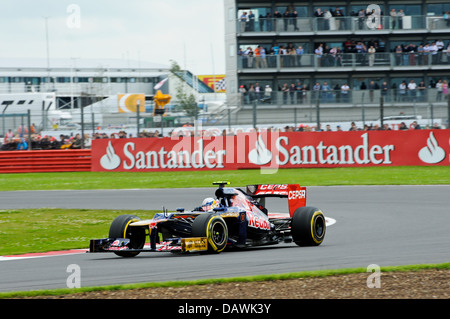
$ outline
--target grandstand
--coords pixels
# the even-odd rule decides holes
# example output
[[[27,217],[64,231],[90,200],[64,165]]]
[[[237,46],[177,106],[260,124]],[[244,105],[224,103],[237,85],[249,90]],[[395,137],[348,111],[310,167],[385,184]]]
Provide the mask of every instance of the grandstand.
[[[450,81],[450,3],[444,0],[376,1],[283,1],[245,0],[224,0],[225,18],[227,102],[240,110],[233,116],[233,123],[251,123],[256,118],[258,124],[278,122],[283,123],[361,121],[374,121],[383,116],[417,116],[432,120],[439,119],[448,124],[449,109],[446,90],[442,91],[442,84]],[[273,90],[265,95],[265,87],[269,87]],[[343,89],[344,85],[349,85],[349,91]]]

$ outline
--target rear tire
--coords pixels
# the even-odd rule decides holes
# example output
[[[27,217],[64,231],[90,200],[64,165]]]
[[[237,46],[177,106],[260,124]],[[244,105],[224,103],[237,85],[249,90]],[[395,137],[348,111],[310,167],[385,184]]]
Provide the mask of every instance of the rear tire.
[[[294,212],[291,223],[291,233],[293,240],[297,245],[302,246],[316,246],[320,245],[323,241],[325,236],[326,230],[326,225],[325,218],[321,210],[315,207],[300,207]]]
[[[228,229],[226,223],[222,217],[218,215],[208,214],[210,213],[204,213],[196,217],[193,223],[192,228],[192,237],[206,237],[208,241],[208,252],[219,253],[225,249],[227,245],[228,239]]]
[[[129,248],[136,249],[141,249],[144,247],[146,239],[146,233],[145,228],[141,227],[129,227],[130,223],[142,220],[138,217],[133,215],[121,215],[116,217],[111,224],[109,231],[109,238],[126,238],[130,239],[130,243],[128,245]],[[140,253],[138,252],[116,251],[115,254],[122,257],[134,257]]]

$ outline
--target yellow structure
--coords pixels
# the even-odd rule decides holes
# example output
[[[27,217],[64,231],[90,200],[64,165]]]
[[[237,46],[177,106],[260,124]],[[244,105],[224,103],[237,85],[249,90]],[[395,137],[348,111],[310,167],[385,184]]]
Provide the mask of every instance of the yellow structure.
[[[156,115],[164,114],[164,107],[170,102],[171,98],[172,97],[168,94],[163,94],[159,89],[156,94],[155,94],[153,98],[154,102],[154,109],[153,114]]]
[[[139,103],[139,111],[141,112],[145,112],[145,94],[118,94],[118,107],[119,113],[136,113],[137,111],[137,106]]]

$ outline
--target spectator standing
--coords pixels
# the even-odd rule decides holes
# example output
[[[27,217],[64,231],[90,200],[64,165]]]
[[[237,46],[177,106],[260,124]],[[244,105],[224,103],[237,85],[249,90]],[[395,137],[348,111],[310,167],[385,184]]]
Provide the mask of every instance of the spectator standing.
[[[294,47],[290,48],[288,53],[289,55],[289,66],[292,67],[296,67],[297,65],[297,51]]]
[[[298,104],[302,104],[303,102],[303,86],[301,82],[297,82],[296,88],[296,92],[297,102]]]
[[[348,103],[349,101],[350,88],[347,83],[346,83],[341,86],[341,96],[343,100],[343,102]]]
[[[397,14],[395,9],[391,9],[390,15],[391,23],[391,29],[396,29],[397,23]]]
[[[448,92],[449,94],[449,89],[447,80],[444,80],[442,84],[442,93],[444,97],[444,100],[448,99],[447,98]]]
[[[291,17],[290,19],[292,23],[294,26],[294,31],[299,31],[299,29],[297,23],[298,13],[295,9],[291,14],[290,17]]]
[[[279,31],[278,29],[280,24],[279,22],[282,17],[282,14],[278,11],[276,11],[275,10],[273,18],[274,16],[273,22],[274,20],[274,26],[273,31]]]
[[[247,20],[248,22],[247,12],[243,12],[241,15],[239,21],[240,19],[240,28],[241,32],[245,32],[247,28]]]
[[[320,98],[320,94],[321,86],[319,82],[315,82],[317,83],[314,85],[312,89],[313,91],[312,99],[315,100]]]
[[[290,20],[290,14],[289,10],[286,10],[283,14],[284,32],[288,31],[288,27]]]
[[[370,48],[368,50],[368,54],[369,66],[374,66],[375,58],[376,48],[375,50],[374,46],[370,46]]]
[[[246,52],[247,62],[247,67],[249,68],[253,68],[254,64],[254,54],[253,50],[249,47]]]
[[[423,57],[424,49],[422,44],[420,44],[417,48],[418,65],[422,65],[424,64]]]
[[[436,90],[436,101],[441,101],[442,99],[443,88],[443,84],[441,79],[439,79],[435,86]]]
[[[268,12],[265,17],[266,27],[266,31],[271,32],[272,30],[272,16],[270,12]]]
[[[449,43],[446,50],[447,64],[450,64],[450,41]]]
[[[322,96],[325,102],[330,102],[331,98],[331,88],[326,81],[325,81],[322,86]]]
[[[412,43],[410,43],[406,51],[408,52],[409,58],[409,65],[413,65],[412,66],[416,65],[416,59],[415,61],[416,55],[416,50],[417,52],[416,46]]]
[[[266,85],[265,87],[264,94],[264,102],[268,102],[271,103],[272,95],[272,87],[271,89],[270,85]]]
[[[326,30],[336,30],[335,19],[329,10],[325,9],[324,12],[325,26]]]
[[[253,102],[255,99],[255,89],[254,84],[250,84],[250,88],[249,86],[248,92],[250,103],[254,103]]]
[[[405,15],[403,9],[400,9],[396,16],[397,16],[398,20],[397,18],[399,29],[403,29],[403,18]]]
[[[290,87],[289,85],[289,92],[290,100],[291,104],[295,104],[296,85],[294,83],[291,83]]]
[[[259,31],[262,32],[264,31],[265,15],[264,17],[261,13],[259,16],[258,22],[259,20]]]
[[[396,102],[398,101],[398,93],[397,86],[394,82],[391,86],[391,88],[393,96],[393,101]]]
[[[337,8],[336,9],[334,12],[335,22],[336,26],[336,30],[345,30],[345,27],[344,14],[342,10],[343,9]]]
[[[284,83],[282,89],[281,88],[283,99],[283,103],[286,104],[287,104],[287,100],[289,92],[289,87],[287,83]]]
[[[255,16],[253,12],[251,11],[249,11],[248,18],[248,31],[252,31],[251,32],[255,31]]]
[[[443,16],[445,23],[446,21],[446,26],[449,27],[450,27],[450,11],[446,11]]]
[[[362,30],[364,28],[365,14],[364,9],[362,9],[358,11],[358,26],[359,30]]]
[[[440,38],[437,42],[436,40],[436,45],[438,53],[438,58],[436,59],[438,59],[437,63],[441,62],[442,60],[443,51],[444,47],[444,43]]]
[[[304,55],[304,50],[302,46],[300,46],[296,49],[297,57],[297,64],[300,68],[301,65],[301,61],[303,53]]]
[[[430,49],[431,57],[432,61],[430,62],[434,65],[438,63],[438,48],[435,42],[434,41],[431,45]]]
[[[424,47],[423,48],[423,63],[424,65],[428,65],[429,64],[429,60],[430,50],[431,49],[429,43],[426,43]]]
[[[384,101],[386,102],[390,102],[389,93],[389,86],[388,86],[386,81],[384,81],[381,86],[381,96],[382,96]]]
[[[249,104],[248,98],[247,91],[244,85],[240,85],[239,90],[240,95],[241,93],[242,103],[245,104]]]
[[[372,80],[369,84],[369,92],[370,102],[372,103],[374,99],[374,91],[376,87],[374,80],[373,82]]]
[[[427,101],[426,97],[427,93],[426,88],[424,81],[422,81],[418,84],[417,89],[418,90],[417,93],[418,101],[421,102]]]
[[[314,14],[317,19],[316,18],[317,24],[317,28],[320,32],[320,30],[324,30],[324,12],[320,9],[322,8],[317,8]]]
[[[266,51],[264,47],[260,46],[260,67],[263,68],[267,68],[268,66],[267,62],[267,58]]]
[[[262,93],[262,89],[257,81],[254,86],[255,94],[255,99],[260,100],[261,98]]]
[[[323,44],[321,43],[315,50],[315,54],[317,63],[317,67],[321,67],[322,62],[321,60],[323,56]]]
[[[416,92],[417,84],[413,81],[415,80],[411,79],[409,84],[408,85],[408,89],[410,100],[414,102],[416,101]]]
[[[406,101],[406,95],[407,85],[405,81],[403,81],[399,86],[399,101],[403,102]]]

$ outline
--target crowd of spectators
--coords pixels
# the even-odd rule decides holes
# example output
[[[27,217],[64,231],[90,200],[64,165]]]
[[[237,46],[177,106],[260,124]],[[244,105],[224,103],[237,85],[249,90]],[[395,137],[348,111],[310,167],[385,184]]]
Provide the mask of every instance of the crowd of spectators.
[[[37,133],[31,133],[31,149],[38,150],[74,149],[82,149],[82,142],[81,135],[77,133],[73,136],[69,136],[61,134],[59,139],[53,136],[41,135]],[[21,133],[19,129],[15,134],[10,128],[6,134],[0,146],[0,150],[4,151],[7,150],[28,150],[30,145],[28,133]],[[85,134],[84,139],[84,148],[90,148],[91,142],[91,138],[89,134]]]
[[[32,143],[32,150],[47,150],[70,149],[87,149],[91,148],[92,139],[106,139],[131,138],[133,134],[128,134],[124,131],[109,134],[102,132],[94,133],[91,138],[90,134],[86,134],[83,141],[78,133],[73,136],[69,136],[61,134],[59,139],[54,137],[46,136],[41,136],[35,133],[31,135]],[[260,129],[250,129],[250,131],[245,131],[242,129],[223,129],[221,136],[232,136],[240,133],[264,131],[275,132],[307,132],[330,131],[344,131],[339,124],[333,130],[330,124],[326,124],[325,128],[315,125],[300,124],[297,126],[271,127]],[[0,143],[0,151],[28,150],[29,143],[28,140],[28,135],[17,134],[12,137],[5,137],[3,143]],[[197,132],[192,128],[190,129],[172,130],[168,133],[168,137],[176,138],[190,136],[202,136],[206,138],[217,135],[217,129],[210,130],[206,128],[201,129]],[[353,121],[348,131],[390,130],[394,127],[387,124],[381,127],[377,124],[365,124],[359,128]],[[404,121],[394,125],[398,130],[425,129],[441,129],[441,126],[436,123],[431,127],[427,125],[422,127],[415,121],[407,126]],[[145,131],[140,133],[139,138],[160,138],[164,136],[157,130],[153,131]],[[13,134],[10,129],[6,136]],[[84,142],[84,147],[82,147],[82,142]]]
[[[436,102],[445,101],[449,93],[449,84],[447,80],[439,79],[436,82],[431,79],[427,86],[423,80],[416,84],[415,79],[405,79],[398,86],[395,82],[390,85],[385,81],[380,84],[375,81],[363,82],[357,87],[351,88],[347,81],[341,84],[337,83],[332,86],[326,81],[316,82],[311,86],[300,81],[287,83],[278,86],[275,90],[269,85],[260,85],[258,82],[247,85],[240,85],[239,91],[242,95],[242,101],[244,104],[261,103],[303,104],[319,99],[324,103],[350,103],[353,90],[363,91],[367,91],[365,102],[374,102],[376,91],[383,97],[385,102],[426,102],[432,100]],[[430,90],[434,90],[434,96],[429,96]]]
[[[366,41],[349,39],[340,45],[336,45],[324,43],[320,43],[312,50],[307,50],[301,45],[298,46],[291,42],[284,44],[275,43],[266,47],[259,45],[253,49],[251,45],[244,49],[239,47],[238,54],[240,68],[272,68],[277,67],[277,62],[281,68],[292,67],[313,66],[311,58],[305,63],[304,55],[314,55],[315,59],[315,66],[320,67],[340,67],[355,64],[362,66],[374,66],[377,59],[382,65],[409,66],[416,66],[444,64],[450,64],[450,41],[445,42],[440,39],[419,44],[409,43],[399,44],[392,49],[386,48],[386,43],[384,39],[371,39]],[[279,56],[279,61],[274,58]],[[393,55],[392,60],[389,54]]]
[[[373,7],[368,6],[366,9],[361,9],[353,11],[346,15],[344,10],[338,7],[320,8],[315,9],[312,16],[316,20],[306,27],[308,32],[312,27],[318,30],[344,30],[355,29],[359,30],[370,29],[374,30],[387,29],[404,29],[404,18],[406,15],[403,9],[398,9],[392,8],[387,15],[381,10],[377,10]],[[272,13],[260,14],[257,18],[252,10],[242,12],[238,18],[240,32],[251,32],[258,31],[262,32],[283,31],[300,31],[298,18],[311,18],[307,16],[301,16],[294,6],[290,5],[283,11],[276,10]],[[443,27],[450,27],[450,12],[442,12]]]
[[[29,149],[29,136],[31,136],[31,150],[48,150],[71,149],[87,149],[91,148],[92,140],[99,139],[109,139],[130,138],[134,137],[132,133],[127,133],[124,129],[115,133],[97,132],[91,135],[92,134],[84,133],[84,139],[81,138],[81,134],[78,133],[70,135],[60,134],[58,138],[54,136],[42,135],[35,132],[28,134],[28,129],[21,125],[14,133],[10,128],[2,140],[0,138],[0,151],[27,150]],[[162,137],[162,134],[158,130],[150,131],[146,129],[139,133],[140,138]]]

